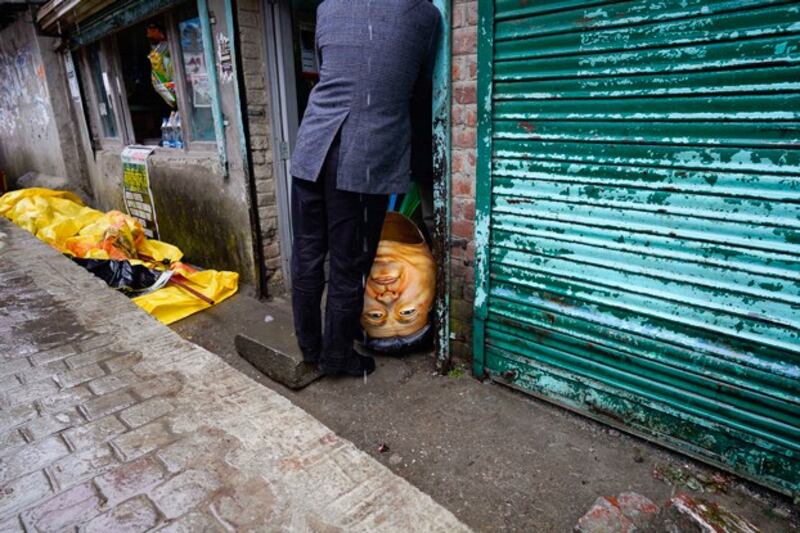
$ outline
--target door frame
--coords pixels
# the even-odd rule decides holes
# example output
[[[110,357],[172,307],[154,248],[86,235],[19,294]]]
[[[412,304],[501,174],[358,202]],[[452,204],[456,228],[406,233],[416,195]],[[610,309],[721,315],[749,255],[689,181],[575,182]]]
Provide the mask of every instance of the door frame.
[[[291,12],[289,3],[281,0],[263,0],[263,13],[264,11],[267,73],[270,95],[270,113],[273,143],[273,166],[276,185],[276,201],[278,212],[278,225],[280,253],[285,286],[287,290],[291,290],[291,278],[290,271],[292,248],[291,203],[291,176],[289,166],[289,157],[293,148],[299,124],[299,118],[296,113],[297,105],[292,34]]]

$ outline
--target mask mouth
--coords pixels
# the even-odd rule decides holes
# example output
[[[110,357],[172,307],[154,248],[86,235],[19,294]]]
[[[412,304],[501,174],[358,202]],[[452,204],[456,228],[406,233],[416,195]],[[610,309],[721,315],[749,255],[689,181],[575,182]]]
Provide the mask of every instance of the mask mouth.
[[[411,352],[425,347],[429,340],[431,329],[431,324],[427,324],[419,330],[409,335],[380,338],[374,338],[366,337],[364,344],[365,347],[375,352],[393,355],[404,355]]]

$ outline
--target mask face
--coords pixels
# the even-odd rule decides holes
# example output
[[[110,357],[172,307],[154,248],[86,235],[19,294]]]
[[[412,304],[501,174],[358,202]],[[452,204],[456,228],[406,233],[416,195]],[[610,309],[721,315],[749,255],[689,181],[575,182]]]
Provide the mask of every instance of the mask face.
[[[419,230],[413,222],[398,213],[389,212],[386,216],[377,253],[367,282],[361,324],[370,338],[404,337],[417,332],[428,323],[428,315],[434,300],[436,271],[433,257]]]

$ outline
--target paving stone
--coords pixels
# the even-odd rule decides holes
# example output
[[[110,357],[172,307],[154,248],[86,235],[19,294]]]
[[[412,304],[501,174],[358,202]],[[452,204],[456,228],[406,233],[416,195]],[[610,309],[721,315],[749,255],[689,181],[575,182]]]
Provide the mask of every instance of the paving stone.
[[[157,396],[172,396],[177,395],[179,391],[183,388],[183,383],[178,374],[174,372],[168,372],[168,373],[147,379],[134,386],[132,390],[140,397],[144,399],[148,399]]]
[[[105,375],[105,371],[97,364],[90,365],[63,372],[59,374],[55,377],[56,382],[60,384],[62,388],[68,389],[77,385],[82,384]]]
[[[88,420],[95,420],[135,404],[136,400],[130,393],[123,391],[122,392],[114,393],[95,398],[84,403],[79,408]]]
[[[40,365],[49,363],[53,361],[62,360],[79,352],[71,345],[61,345],[59,346],[39,352],[31,355],[29,359],[35,365]]]
[[[53,477],[60,487],[68,487],[92,478],[118,465],[118,460],[109,446],[105,445],[99,447],[87,448],[62,458],[55,462],[49,469]]]
[[[26,441],[23,437],[19,429],[14,429],[0,435],[0,457],[15,453],[20,447],[25,445]]]
[[[134,366],[142,360],[142,354],[137,352],[138,353],[130,353],[107,360],[103,364],[107,369],[109,373],[116,373]]]
[[[0,521],[0,532],[7,533],[24,533],[24,529],[20,520],[18,516],[14,516],[4,521]]]
[[[176,473],[190,467],[210,463],[215,457],[225,457],[229,451],[240,445],[232,436],[220,431],[215,431],[206,427],[202,427],[192,432],[192,438],[184,438],[157,451],[156,455],[170,472]]]
[[[73,449],[78,449],[95,446],[99,446],[116,436],[124,433],[128,429],[116,417],[112,415],[64,432],[63,436]]]
[[[138,378],[130,370],[126,370],[119,373],[104,376],[88,383],[89,389],[95,394],[99,396],[111,393],[120,389],[126,388],[136,383]]]
[[[28,506],[46,497],[52,492],[51,487],[46,475],[43,471],[35,471],[35,472],[0,485],[0,518],[6,517],[22,510]]]
[[[35,408],[31,405],[20,405],[10,409],[1,411],[0,412],[0,432],[4,433],[14,428],[18,427],[35,418],[38,414]]]
[[[68,453],[68,448],[62,439],[58,437],[51,437],[33,443],[22,448],[16,453],[0,459],[0,483],[2,483],[43,468]]]
[[[26,529],[31,530],[35,529],[41,531],[61,531],[69,527],[85,523],[90,519],[104,511],[103,501],[96,492],[91,483],[86,483],[62,492],[38,506],[22,513],[21,517]]]
[[[256,368],[273,380],[291,389],[300,389],[320,378],[322,375],[316,366],[305,363],[295,341],[288,341],[285,334],[281,336],[268,336],[263,339],[254,339],[248,336],[239,334],[235,338],[235,345],[238,353]]]
[[[188,470],[169,480],[152,491],[151,496],[164,515],[168,518],[176,518],[188,512],[205,500],[220,486],[219,481],[208,472],[197,470]]]
[[[112,445],[119,453],[125,461],[129,461],[156,449],[167,445],[177,439],[171,434],[163,422],[157,421],[128,432],[112,440]]]
[[[138,427],[170,412],[174,409],[173,405],[166,399],[160,397],[151,399],[122,411],[119,415],[120,419],[130,427]]]
[[[165,475],[157,460],[152,456],[147,456],[118,466],[95,479],[95,483],[110,503],[114,504],[140,494],[144,494],[164,480]]]
[[[43,380],[9,391],[3,392],[0,396],[0,408],[7,409],[18,405],[27,404],[39,399],[52,395],[58,391],[58,385],[52,380]]]
[[[599,497],[585,515],[579,519],[574,529],[575,533],[631,533],[636,530],[633,522],[625,516],[613,497]]]
[[[68,369],[67,368],[63,361],[58,360],[39,366],[31,366],[25,370],[18,373],[17,376],[22,382],[28,384],[43,380],[50,380],[59,373]]]
[[[213,516],[208,513],[196,511],[188,514],[174,521],[169,523],[165,527],[158,529],[158,533],[228,533],[229,530],[221,525]]]
[[[0,377],[10,377],[31,367],[31,363],[25,358],[17,358],[13,359],[3,358],[0,361]]]
[[[32,420],[25,426],[24,430],[32,440],[38,440],[57,433],[66,429],[81,425],[85,422],[84,418],[74,409],[59,413],[47,413],[37,418]]]
[[[74,387],[74,388],[62,391],[54,395],[38,400],[37,404],[42,412],[59,412],[75,406],[87,400],[92,397],[91,392],[84,386]]]
[[[148,530],[156,526],[159,520],[157,511],[152,503],[146,497],[139,497],[127,501],[107,512],[91,520],[82,531],[86,533],[136,533]]]
[[[641,530],[649,528],[659,514],[660,508],[651,500],[642,495],[635,492],[625,492],[618,495],[616,499],[616,504],[621,510],[625,517],[632,521],[635,527]]]
[[[64,361],[70,369],[76,369],[93,364],[96,364],[119,356],[120,352],[110,350],[106,347],[103,347],[87,351],[68,357]]]
[[[657,531],[688,533],[722,532],[727,533],[759,533],[759,529],[748,521],[716,503],[684,494],[679,494],[674,497],[663,507],[656,526]]]
[[[8,392],[21,386],[21,382],[17,377],[12,375],[5,378],[0,379],[0,390]]]
[[[232,483],[228,481],[230,488],[222,491],[216,495],[212,504],[212,508],[217,516],[227,524],[238,530],[259,530],[258,526],[269,523],[276,501],[275,495],[270,485],[262,478],[252,478],[243,482]]]

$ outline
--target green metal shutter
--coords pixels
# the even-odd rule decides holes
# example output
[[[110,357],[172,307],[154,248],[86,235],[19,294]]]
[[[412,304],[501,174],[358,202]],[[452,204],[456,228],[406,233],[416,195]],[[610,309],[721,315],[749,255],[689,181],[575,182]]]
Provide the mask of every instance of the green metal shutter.
[[[479,112],[476,247],[475,371],[723,467],[784,492],[800,491],[800,8],[796,2],[683,0],[615,2],[494,0],[479,3]]]

